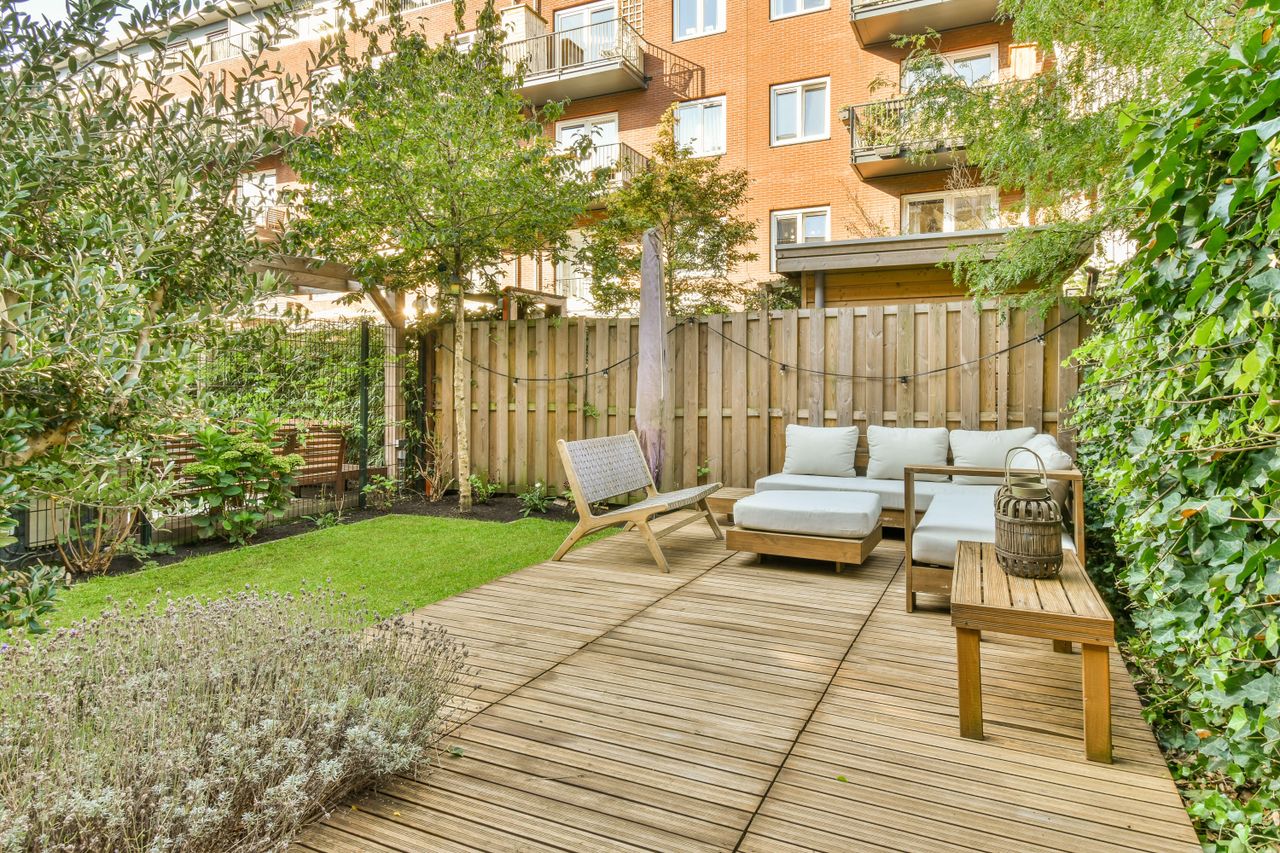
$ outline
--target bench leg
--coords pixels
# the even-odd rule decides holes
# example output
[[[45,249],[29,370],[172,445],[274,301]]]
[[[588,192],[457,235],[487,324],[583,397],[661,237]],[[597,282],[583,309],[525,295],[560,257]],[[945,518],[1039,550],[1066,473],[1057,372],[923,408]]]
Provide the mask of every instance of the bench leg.
[[[914,612],[916,604],[916,595],[913,588],[913,575],[909,557],[906,574],[906,611],[910,613]]]
[[[639,530],[644,538],[647,546],[655,562],[664,573],[670,573],[670,568],[658,542],[647,521],[636,522],[636,526]]]
[[[959,723],[962,737],[982,740],[983,736],[983,723],[980,648],[981,632],[977,630],[956,627]]]
[[[1105,646],[1082,644],[1082,665],[1085,749],[1088,760],[1112,763],[1111,705],[1109,670],[1109,649]]]
[[[559,561],[589,530],[580,521],[568,535],[552,557],[552,561]]]
[[[698,502],[698,506],[705,514],[706,520],[716,539],[721,540],[725,538],[723,533],[714,515],[711,511],[705,499]]]

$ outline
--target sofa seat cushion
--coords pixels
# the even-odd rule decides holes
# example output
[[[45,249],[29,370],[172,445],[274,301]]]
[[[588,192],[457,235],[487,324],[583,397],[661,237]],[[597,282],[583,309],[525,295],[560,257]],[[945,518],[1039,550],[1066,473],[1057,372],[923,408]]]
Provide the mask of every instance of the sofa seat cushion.
[[[764,491],[742,498],[734,505],[734,522],[736,526],[748,529],[790,534],[859,539],[871,533],[879,525],[880,501],[875,495],[863,492],[781,491]]]
[[[912,534],[912,555],[914,563],[953,567],[956,548],[958,541],[995,542],[994,499],[998,486],[969,485],[955,487],[950,491],[934,499]],[[1063,548],[1074,550],[1074,544],[1069,534],[1063,532]]]
[[[810,491],[863,492],[877,495],[880,499],[882,509],[900,511],[904,509],[904,481],[875,479],[864,477],[832,477],[809,475],[774,474],[758,479],[755,484],[755,492],[778,491]],[[955,488],[951,483],[942,482],[916,481],[915,486],[915,503],[917,511],[926,509],[934,496]]]

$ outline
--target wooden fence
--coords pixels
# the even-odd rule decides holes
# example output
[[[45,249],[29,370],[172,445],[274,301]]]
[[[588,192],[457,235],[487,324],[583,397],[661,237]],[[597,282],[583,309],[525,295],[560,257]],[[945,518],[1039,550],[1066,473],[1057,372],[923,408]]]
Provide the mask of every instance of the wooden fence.
[[[782,469],[786,424],[859,425],[864,449],[867,424],[995,429],[1028,425],[1055,433],[1078,383],[1076,369],[1062,366],[1080,339],[1082,320],[1069,305],[1056,306],[1046,317],[1016,309],[1003,318],[998,310],[965,302],[741,313],[668,322],[664,409],[668,449],[660,486],[671,489],[706,480],[748,487],[759,477]],[[633,428],[638,341],[637,319],[550,318],[534,320],[469,323],[465,349],[471,380],[465,405],[471,413],[471,469],[516,492],[539,480],[559,490],[564,482],[555,440],[611,435]],[[453,443],[452,328],[440,331],[428,371],[430,405],[444,440]],[[1059,438],[1071,450],[1069,434]]]

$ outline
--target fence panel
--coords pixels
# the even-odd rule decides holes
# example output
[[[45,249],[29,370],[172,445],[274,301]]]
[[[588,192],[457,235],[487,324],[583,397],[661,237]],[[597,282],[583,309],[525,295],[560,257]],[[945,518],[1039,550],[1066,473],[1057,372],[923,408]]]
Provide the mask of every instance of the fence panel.
[[[748,487],[759,477],[782,469],[787,424],[860,426],[860,464],[865,464],[867,425],[993,429],[1030,426],[1056,434],[1079,381],[1074,368],[1061,366],[1082,336],[1082,320],[1069,305],[1056,306],[1043,317],[1017,309],[1006,312],[965,302],[739,313],[668,322],[664,412],[667,441],[662,487],[676,488],[711,479]],[[634,427],[638,323],[637,319],[549,318],[470,324],[482,355],[467,354],[473,429],[472,465],[512,492],[542,479],[558,489],[565,483],[554,441],[620,433]],[[436,387],[435,425],[452,442],[450,328],[438,331],[440,346],[427,371]],[[1070,435],[1062,435],[1064,447],[1074,447]]]

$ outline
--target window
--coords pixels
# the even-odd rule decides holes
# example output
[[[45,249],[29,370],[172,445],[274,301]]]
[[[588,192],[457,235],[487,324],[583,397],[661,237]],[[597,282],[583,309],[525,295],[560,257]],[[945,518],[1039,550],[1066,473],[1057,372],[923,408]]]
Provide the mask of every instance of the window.
[[[777,19],[795,16],[830,8],[830,0],[771,0],[771,19]]]
[[[779,246],[826,241],[830,239],[830,207],[815,207],[803,209],[774,211],[771,221],[771,242],[770,263],[771,271],[776,270],[776,250]]]
[[[252,82],[246,94],[246,103],[262,108],[266,108],[274,105],[278,99],[278,81],[274,79],[265,79]]]
[[[461,32],[452,37],[452,41],[461,53],[468,53],[476,42],[477,34],[476,30]]]
[[[570,246],[566,257],[557,262],[555,270],[556,290],[559,295],[570,298],[587,300],[591,298],[591,286],[592,282],[590,270],[578,265],[577,256],[585,242],[581,231],[570,231],[569,236]]]
[[[268,169],[242,175],[239,180],[238,194],[242,208],[251,217],[256,225],[263,226],[267,224],[268,213],[277,201],[276,169]]]
[[[613,0],[605,2],[593,3],[557,11],[554,20],[556,34],[554,50],[558,53],[553,62],[553,67],[565,67],[600,61],[615,54],[619,47],[617,24],[617,12]]]
[[[330,115],[329,105],[325,103],[327,94],[332,87],[341,81],[342,75],[341,68],[337,66],[326,66],[328,67],[313,69],[311,76],[311,117],[312,121],[327,119]]]
[[[708,156],[724,154],[726,149],[726,119],[725,96],[680,104],[675,108],[676,142],[682,148],[687,148],[696,156]]]
[[[993,187],[974,189],[910,195],[903,197],[902,230],[904,234],[926,234],[989,229],[999,225],[998,191]]]
[[[674,5],[673,10],[674,27],[673,40],[678,41],[723,32],[726,26],[726,15],[725,0],[673,0]]]
[[[829,78],[774,85],[771,89],[771,141],[773,145],[783,145],[829,138]]]
[[[181,73],[186,67],[190,45],[188,41],[184,40],[168,44],[163,48],[162,74],[171,75]]]
[[[915,66],[904,68],[901,77],[901,90],[909,93],[916,84],[933,75],[939,75],[959,78],[972,87],[996,82],[999,70],[998,56],[998,45],[988,45],[983,47],[939,54],[936,61],[924,66]]]
[[[617,165],[621,149],[619,143],[617,114],[605,114],[603,115],[561,121],[556,125],[557,140],[562,149],[567,149],[584,139],[589,139],[592,144],[591,151],[585,156],[580,165],[584,173],[600,168],[610,168]]]

